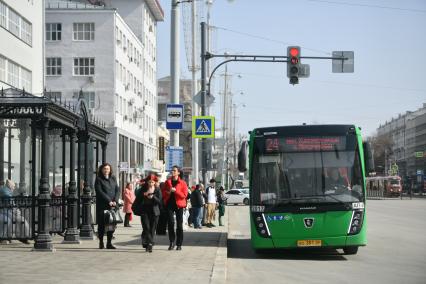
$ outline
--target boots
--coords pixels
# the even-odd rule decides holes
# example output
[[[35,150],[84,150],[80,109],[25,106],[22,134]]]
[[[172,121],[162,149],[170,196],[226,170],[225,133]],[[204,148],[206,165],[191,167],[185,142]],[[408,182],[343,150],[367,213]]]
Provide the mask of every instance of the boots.
[[[112,245],[111,241],[112,241],[113,236],[113,232],[107,232],[107,244],[106,248],[109,249],[116,249],[116,247]]]
[[[124,223],[124,227],[133,227],[129,224],[130,220],[130,213],[126,213]]]
[[[99,236],[99,249],[104,249],[105,248],[103,239],[103,235],[102,237],[100,236]]]

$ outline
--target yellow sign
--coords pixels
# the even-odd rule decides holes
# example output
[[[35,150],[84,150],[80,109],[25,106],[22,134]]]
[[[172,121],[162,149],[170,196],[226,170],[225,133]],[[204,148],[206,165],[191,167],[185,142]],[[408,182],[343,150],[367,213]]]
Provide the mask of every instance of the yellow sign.
[[[193,116],[192,119],[192,137],[195,138],[214,138],[215,136],[215,120],[214,116]]]

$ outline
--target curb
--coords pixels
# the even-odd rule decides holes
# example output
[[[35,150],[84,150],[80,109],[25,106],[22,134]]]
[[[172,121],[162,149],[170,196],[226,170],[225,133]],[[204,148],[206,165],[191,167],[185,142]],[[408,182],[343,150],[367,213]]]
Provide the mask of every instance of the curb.
[[[226,283],[227,275],[227,240],[229,225],[229,217],[227,219],[227,226],[225,232],[221,232],[218,244],[218,248],[216,252],[216,255],[212,270],[212,272],[209,283],[217,284],[222,283]],[[228,210],[226,210],[226,215],[228,216]]]

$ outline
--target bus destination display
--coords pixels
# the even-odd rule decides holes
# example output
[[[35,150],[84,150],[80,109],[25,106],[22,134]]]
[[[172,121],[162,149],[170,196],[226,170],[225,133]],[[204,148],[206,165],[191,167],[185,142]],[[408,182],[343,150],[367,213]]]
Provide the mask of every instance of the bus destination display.
[[[320,151],[344,150],[346,145],[346,141],[345,137],[284,137],[282,138],[267,138],[265,141],[265,147],[266,152],[276,152],[278,151],[289,152]]]

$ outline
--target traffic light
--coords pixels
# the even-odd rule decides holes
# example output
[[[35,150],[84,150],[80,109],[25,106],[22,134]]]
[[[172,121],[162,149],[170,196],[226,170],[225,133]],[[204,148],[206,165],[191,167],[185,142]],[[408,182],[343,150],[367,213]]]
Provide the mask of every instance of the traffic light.
[[[288,62],[287,63],[287,76],[290,80],[289,79],[289,83],[294,85],[299,83],[300,71],[301,64],[300,61],[300,47],[298,46],[289,46],[287,49]]]

